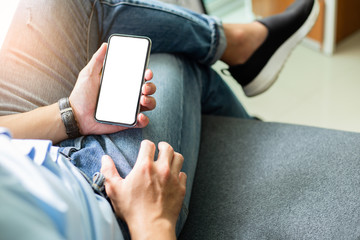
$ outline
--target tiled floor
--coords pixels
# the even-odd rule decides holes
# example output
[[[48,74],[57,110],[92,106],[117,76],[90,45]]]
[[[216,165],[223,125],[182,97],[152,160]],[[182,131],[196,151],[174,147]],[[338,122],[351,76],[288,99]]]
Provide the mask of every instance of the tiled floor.
[[[360,132],[360,31],[340,43],[334,56],[330,57],[311,49],[301,44],[296,48],[288,60],[276,83],[266,92],[256,97],[248,98],[243,94],[242,90],[236,82],[230,77],[224,77],[235,92],[248,111],[248,112],[261,118],[266,121],[271,121],[300,124],[343,130]],[[217,70],[227,66],[219,62],[213,67]],[[226,17],[232,17],[231,14]]]

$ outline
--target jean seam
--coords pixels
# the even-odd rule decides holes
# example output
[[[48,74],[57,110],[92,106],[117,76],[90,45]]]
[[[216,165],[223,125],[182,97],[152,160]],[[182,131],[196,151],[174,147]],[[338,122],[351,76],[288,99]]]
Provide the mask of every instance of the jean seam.
[[[183,145],[181,144],[183,136],[182,137],[183,126],[183,124],[184,126],[183,121],[181,121],[180,132],[180,136],[178,141],[179,151],[180,152],[182,152],[181,146]],[[182,99],[181,97],[182,102],[180,103],[181,109],[181,111],[180,111],[182,114],[181,119],[184,119],[183,114],[184,116],[184,109],[183,107],[185,94],[184,93]],[[179,62],[178,66],[181,66],[181,75],[184,76],[184,70],[182,63],[178,60],[180,59],[178,58],[175,59]],[[183,89],[180,91],[184,92],[184,89]],[[186,79],[184,77],[182,78]],[[183,85],[182,85],[183,87],[185,86]]]

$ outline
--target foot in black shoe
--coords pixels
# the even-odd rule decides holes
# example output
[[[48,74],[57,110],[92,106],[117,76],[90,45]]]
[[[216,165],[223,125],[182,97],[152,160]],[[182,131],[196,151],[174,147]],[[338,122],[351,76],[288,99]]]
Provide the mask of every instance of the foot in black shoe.
[[[284,13],[259,20],[268,30],[268,35],[265,41],[244,64],[237,65],[229,67],[229,71],[234,78],[241,84],[246,95],[250,97],[255,96],[267,90],[276,80],[282,68],[288,57],[297,44],[306,36],[313,26],[317,18],[319,11],[319,5],[317,0],[298,0],[288,8]]]

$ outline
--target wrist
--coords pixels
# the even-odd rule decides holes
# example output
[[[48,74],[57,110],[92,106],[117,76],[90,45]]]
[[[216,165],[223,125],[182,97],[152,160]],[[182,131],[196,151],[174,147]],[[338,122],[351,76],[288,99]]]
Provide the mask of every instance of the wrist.
[[[129,224],[129,228],[131,236],[132,239],[137,240],[142,239],[140,240],[149,239],[157,239],[159,240],[164,239],[168,240],[169,239],[176,239],[175,228],[175,224],[174,224],[169,221],[165,219],[158,219],[154,221],[145,222],[145,223],[142,221],[136,224]]]
[[[69,98],[63,98],[58,101],[58,104],[60,111],[61,118],[66,130],[66,133],[69,138],[75,138],[80,136],[80,133],[75,116],[73,112],[73,110],[70,104]]]

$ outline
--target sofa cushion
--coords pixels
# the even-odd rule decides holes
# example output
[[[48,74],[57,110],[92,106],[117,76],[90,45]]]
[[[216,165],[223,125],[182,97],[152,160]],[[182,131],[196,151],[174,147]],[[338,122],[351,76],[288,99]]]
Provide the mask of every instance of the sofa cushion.
[[[360,235],[360,134],[312,127],[218,117],[204,116],[200,154],[190,205],[190,214],[181,235],[180,239],[359,239]]]

